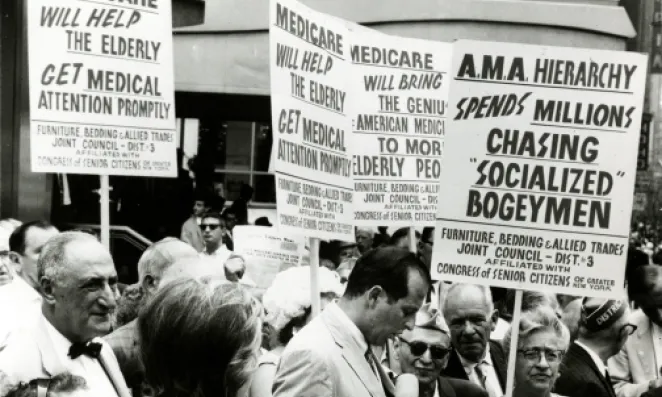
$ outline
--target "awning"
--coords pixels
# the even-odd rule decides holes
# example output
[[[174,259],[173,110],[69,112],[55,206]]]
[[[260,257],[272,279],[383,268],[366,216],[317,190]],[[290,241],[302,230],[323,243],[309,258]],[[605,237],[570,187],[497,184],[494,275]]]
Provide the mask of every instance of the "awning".
[[[350,21],[355,21],[388,34],[449,42],[459,38],[602,49],[625,50],[625,39],[635,35],[634,29],[623,7],[590,4],[511,0],[465,0],[461,1],[409,0],[404,8],[402,0],[308,0],[303,3],[313,8]],[[269,95],[268,0],[216,0],[207,4],[205,24],[174,30],[175,89],[179,91],[257,95]]]

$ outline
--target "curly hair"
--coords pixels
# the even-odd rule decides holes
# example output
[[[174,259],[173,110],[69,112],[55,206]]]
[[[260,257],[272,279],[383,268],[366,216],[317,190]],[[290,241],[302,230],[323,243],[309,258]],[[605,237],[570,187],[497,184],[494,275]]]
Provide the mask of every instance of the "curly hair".
[[[267,313],[265,321],[279,333],[279,342],[286,344],[292,336],[292,328],[303,326],[311,308],[310,266],[301,266],[289,268],[277,274],[271,285],[265,292],[262,300]],[[318,271],[321,297],[332,299],[341,296],[343,288],[338,274],[326,268],[320,267]]]
[[[259,302],[238,284],[216,279],[179,279],[163,287],[154,298],[139,314],[138,325],[142,359],[146,369],[145,375],[147,383],[158,393],[163,393],[175,397],[202,397],[209,396],[234,397],[249,380],[257,364],[257,357],[262,337],[260,317],[262,312]]]

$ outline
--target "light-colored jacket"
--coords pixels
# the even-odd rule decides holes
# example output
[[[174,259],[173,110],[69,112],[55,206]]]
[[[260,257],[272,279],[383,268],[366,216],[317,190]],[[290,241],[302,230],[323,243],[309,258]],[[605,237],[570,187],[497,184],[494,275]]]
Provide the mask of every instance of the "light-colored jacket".
[[[274,397],[386,397],[385,389],[394,396],[394,386],[381,366],[378,366],[381,374],[381,382],[371,368],[357,340],[347,330],[336,312],[342,309],[331,303],[322,313],[296,334],[288,344],[282,355],[273,385]]]
[[[49,378],[69,371],[57,355],[46,326],[44,317],[35,322],[33,328],[28,331],[13,336],[9,344],[0,353],[0,395],[4,395],[10,388],[20,382],[27,382],[39,378]],[[94,338],[93,342],[99,342],[103,346],[98,360],[115,389],[119,397],[132,397],[122,375],[117,361],[111,348],[100,338]]]
[[[636,333],[630,336],[625,345],[617,355],[611,358],[608,362],[609,373],[612,380],[617,397],[638,397],[648,390],[650,381],[656,379],[658,375],[659,367],[662,363],[656,363],[651,321],[640,309],[632,314],[630,322],[638,327]],[[658,344],[657,349],[662,349],[662,344]]]
[[[186,220],[182,226],[181,233],[181,240],[189,244],[193,247],[199,252],[203,252],[205,248],[202,232],[198,224],[195,216],[191,216],[190,218]]]

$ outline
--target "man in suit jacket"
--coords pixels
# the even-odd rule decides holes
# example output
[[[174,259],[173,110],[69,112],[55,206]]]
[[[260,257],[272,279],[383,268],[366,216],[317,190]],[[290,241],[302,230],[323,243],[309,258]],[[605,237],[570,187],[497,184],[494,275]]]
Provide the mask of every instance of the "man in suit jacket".
[[[274,397],[378,397],[393,396],[395,390],[388,376],[371,351],[369,346],[383,346],[389,338],[398,334],[405,329],[413,329],[415,316],[420,308],[431,285],[430,275],[424,264],[406,249],[394,247],[383,247],[368,252],[358,260],[348,280],[345,293],[338,303],[328,305],[324,311],[294,336],[282,354],[273,385]]]
[[[205,248],[202,232],[200,228],[201,220],[202,215],[210,209],[210,199],[201,193],[196,193],[193,209],[193,213],[190,218],[186,220],[182,226],[181,233],[181,240],[189,244],[197,250],[197,252],[203,252]]]
[[[441,314],[428,303],[422,307],[416,316],[415,326],[413,330],[405,330],[394,342],[394,355],[398,362],[402,373],[414,374],[419,382],[419,397],[431,397],[435,396],[452,397],[488,397],[487,392],[482,388],[466,380],[457,379],[441,376],[441,371],[447,365],[451,348],[450,332]]]
[[[66,372],[85,378],[92,396],[130,397],[129,391],[122,376],[116,359],[111,349],[99,337],[109,332],[111,328],[111,319],[118,297],[116,272],[110,253],[94,236],[80,232],[67,232],[52,237],[44,246],[37,263],[40,288],[43,299],[41,316],[32,327],[11,336],[5,349],[0,352],[0,372],[5,379],[2,386],[6,388],[20,382],[28,382],[36,378],[50,377]]]
[[[631,323],[637,327],[636,331],[617,355],[611,358],[608,363],[609,371],[618,397],[638,397],[648,391],[662,386],[662,378],[660,373],[661,361],[655,358],[662,356],[662,344],[660,340],[662,333],[662,267],[655,265],[645,265],[634,268],[628,282],[628,296],[642,309],[632,313]]]
[[[499,343],[490,340],[490,334],[495,328],[498,318],[498,312],[494,307],[489,287],[458,283],[450,286],[444,301],[443,313],[450,330],[453,349],[450,355],[448,364],[442,374],[448,377],[467,380],[485,389],[491,397],[500,397],[504,395],[507,366],[505,353]]]
[[[578,337],[570,347],[561,364],[560,375],[555,384],[554,392],[567,397],[616,397],[606,365],[608,359],[618,353],[630,335],[637,328],[629,323],[630,312],[627,301],[608,300],[595,298],[585,298],[581,308],[581,315],[579,324]]]

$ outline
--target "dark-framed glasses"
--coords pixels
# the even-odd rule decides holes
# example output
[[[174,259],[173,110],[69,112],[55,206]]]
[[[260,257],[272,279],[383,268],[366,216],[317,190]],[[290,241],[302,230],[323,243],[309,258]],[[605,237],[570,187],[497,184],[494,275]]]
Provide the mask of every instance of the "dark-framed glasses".
[[[623,325],[620,330],[621,332],[625,332],[630,336],[634,334],[637,330],[638,328],[636,325],[627,323],[629,324],[627,324]]]
[[[398,339],[408,345],[411,353],[415,356],[422,356],[428,349],[430,352],[431,358],[436,360],[440,360],[445,358],[449,354],[450,350],[441,346],[428,344],[424,342],[418,341],[408,341],[398,336]]]
[[[213,231],[218,229],[221,225],[219,224],[201,224],[200,227],[203,231],[207,229],[207,228]]]
[[[532,362],[539,362],[541,358],[544,354],[545,360],[549,363],[557,363],[561,361],[565,353],[563,350],[546,349],[536,348],[532,348],[528,349],[518,349],[517,352],[521,354],[525,359]]]

